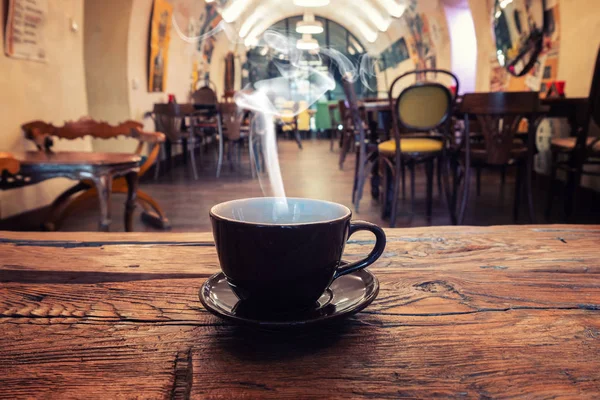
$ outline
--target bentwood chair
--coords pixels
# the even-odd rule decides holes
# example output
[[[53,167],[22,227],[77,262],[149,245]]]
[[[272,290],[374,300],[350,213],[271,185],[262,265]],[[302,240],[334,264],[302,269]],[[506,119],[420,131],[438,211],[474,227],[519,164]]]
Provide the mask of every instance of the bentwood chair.
[[[502,168],[514,165],[517,169],[513,218],[517,221],[522,189],[524,185],[530,221],[535,222],[532,187],[533,153],[535,149],[535,135],[542,110],[538,92],[497,92],[495,93],[470,93],[463,96],[459,112],[464,115],[465,132],[471,132],[470,121],[476,119],[481,129],[483,142],[474,142],[468,134],[464,133],[456,150],[454,174],[453,209],[458,212],[457,223],[463,224],[469,199],[472,167]],[[524,119],[528,119],[528,144],[516,138],[520,123]],[[459,202],[458,195],[462,196]]]
[[[196,112],[192,104],[184,104],[170,103],[164,104],[158,103],[155,104],[151,115],[155,122],[156,130],[163,132],[168,139],[167,144],[168,148],[164,149],[169,163],[169,168],[173,170],[173,161],[171,155],[171,147],[174,145],[182,145],[183,148],[187,147],[190,156],[193,175],[195,180],[198,180],[198,175],[194,149],[200,140],[194,133],[194,129],[181,129],[186,117],[193,117]],[[160,167],[160,159],[156,162],[155,175],[155,179],[158,178]]]
[[[459,82],[455,75],[448,71],[432,69],[430,70],[416,70],[403,74],[394,80],[388,93],[388,99],[392,106],[393,132],[393,139],[381,143],[378,147],[380,155],[380,168],[384,177],[383,191],[381,191],[383,215],[390,206],[390,222],[392,227],[396,225],[400,181],[404,181],[404,167],[410,169],[411,199],[411,210],[414,214],[415,200],[415,169],[418,164],[425,164],[427,179],[427,216],[431,216],[432,210],[434,163],[438,159],[438,170],[447,174],[447,170],[441,161],[446,157],[447,144],[451,137],[452,115],[456,98],[447,87],[436,80],[450,79],[458,92]],[[399,95],[395,98],[396,88],[408,78],[418,78],[417,82],[400,91]],[[436,81],[419,80],[431,75],[435,76]],[[434,137],[431,133],[435,131],[439,133]],[[447,175],[444,180],[448,186]]]
[[[145,147],[147,155],[142,157],[142,159],[138,176],[142,177],[152,166],[157,158],[160,146],[165,140],[165,134],[158,132],[143,132],[143,124],[135,121],[127,121],[114,126],[85,117],[77,121],[69,122],[60,127],[41,121],[32,121],[21,126],[26,138],[34,142],[39,151],[50,152],[53,145],[53,138],[72,140],[88,136],[97,139],[108,139],[120,137],[124,137],[137,140],[138,144],[134,154],[142,156]],[[59,228],[63,220],[87,201],[98,196],[96,188],[91,180],[83,180],[60,194],[52,204],[44,225],[45,229],[53,231]],[[162,229],[170,229],[170,223],[162,209],[154,198],[142,190],[138,188],[136,202],[140,204],[144,210],[142,214],[142,221]],[[128,194],[128,185],[124,176],[112,181],[112,193]]]
[[[219,151],[218,157],[219,161],[217,167],[217,177],[221,176],[219,166],[222,162],[223,158],[223,130],[219,114],[220,110],[217,94],[213,88],[207,85],[196,90],[192,95],[192,100],[195,110],[195,115],[192,121],[192,127],[195,133],[200,139],[203,145],[207,144],[213,140],[215,136],[219,142],[218,152]],[[209,84],[215,85],[210,82]]]
[[[546,217],[550,216],[555,192],[554,188],[558,168],[565,171],[568,175],[565,197],[565,214],[569,217],[572,211],[577,189],[580,184],[582,175],[600,176],[598,171],[583,169],[587,166],[600,165],[600,137],[590,137],[589,133],[592,120],[598,129],[600,126],[600,48],[597,57],[587,104],[588,109],[583,128],[578,132],[572,132],[577,136],[565,138],[556,138],[551,140],[551,147],[552,159],[550,181],[550,188],[548,192],[548,200],[545,213]],[[562,157],[566,160],[558,160]]]
[[[239,108],[236,103],[221,103],[219,116],[223,127],[223,145],[226,146],[227,158],[230,164],[230,168],[234,170],[234,159],[235,157],[237,167],[241,165],[241,151],[249,140],[249,126],[244,123],[244,113]],[[219,176],[222,168],[223,160],[221,157],[217,169],[217,176]]]
[[[347,101],[340,101],[339,105],[344,127],[342,149],[340,156],[340,170],[342,167],[347,153],[352,146],[357,149],[352,197],[352,201],[356,212],[358,211],[369,169],[368,165],[375,162],[377,158],[377,149],[376,144],[369,144],[366,134],[366,128],[364,115],[361,111],[355,90],[354,85],[351,81],[344,79],[343,86]]]

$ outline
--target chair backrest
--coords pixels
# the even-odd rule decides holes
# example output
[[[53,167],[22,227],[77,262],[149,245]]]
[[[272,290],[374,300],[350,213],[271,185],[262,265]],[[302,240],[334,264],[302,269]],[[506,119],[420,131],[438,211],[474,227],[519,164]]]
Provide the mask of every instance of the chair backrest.
[[[343,87],[346,97],[347,102],[340,102],[340,111],[342,116],[342,120],[347,124],[351,122],[354,130],[359,130],[360,141],[364,141],[366,134],[364,129],[363,118],[359,105],[358,99],[355,90],[354,83],[346,79],[343,79]]]
[[[499,165],[506,164],[511,158],[511,153],[514,146],[514,137],[523,118],[527,118],[530,126],[535,123],[534,118],[542,111],[538,92],[495,92],[493,93],[470,93],[463,96],[460,111],[465,117],[465,131],[469,131],[469,119],[475,117],[479,123],[483,134],[485,149],[485,163]],[[464,144],[470,149],[470,140],[464,140]]]
[[[219,106],[219,112],[223,125],[223,135],[229,140],[237,140],[241,138],[243,120],[244,116],[239,108],[236,103],[221,103]]]
[[[392,107],[392,114],[394,122],[394,133],[399,136],[403,131],[422,132],[430,131],[450,122],[456,99],[448,87],[437,82],[421,80],[429,74],[434,74],[438,78],[438,74],[450,78],[454,82],[457,93],[459,88],[459,82],[457,77],[449,71],[443,70],[432,69],[428,70],[414,70],[401,75],[392,82],[388,94],[388,98]],[[416,78],[417,82],[403,89],[397,97],[394,90],[408,77]]]
[[[130,120],[114,126],[102,121],[96,121],[88,117],[84,117],[76,121],[71,121],[67,122],[61,127],[54,126],[53,124],[38,120],[27,123],[21,126],[26,138],[33,141],[39,149],[50,150],[53,144],[52,137],[70,140],[82,138],[88,136],[100,139],[108,139],[123,136],[129,137],[135,134],[135,132],[143,130],[143,124],[139,122]]]
[[[155,122],[155,128],[156,130],[164,133],[171,141],[178,141],[182,136],[181,126],[185,117],[194,113],[194,109],[193,105],[189,104],[165,103],[157,103],[154,104],[152,116]]]
[[[218,103],[218,98],[214,90],[208,86],[204,86],[197,90],[192,94],[192,102],[196,105],[208,106],[212,106],[217,107]]]

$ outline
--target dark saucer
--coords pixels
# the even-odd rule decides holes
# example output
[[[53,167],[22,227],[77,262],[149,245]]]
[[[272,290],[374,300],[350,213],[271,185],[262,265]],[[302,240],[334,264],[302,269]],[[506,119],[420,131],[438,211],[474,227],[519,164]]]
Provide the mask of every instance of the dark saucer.
[[[223,273],[215,274],[204,283],[200,290],[199,296],[202,304],[208,311],[218,316],[235,322],[269,328],[278,328],[304,326],[333,321],[352,315],[364,309],[377,297],[379,289],[379,283],[376,277],[365,269],[340,277],[334,281],[312,308],[298,312],[278,313],[273,312],[267,313],[239,300],[230,287]]]

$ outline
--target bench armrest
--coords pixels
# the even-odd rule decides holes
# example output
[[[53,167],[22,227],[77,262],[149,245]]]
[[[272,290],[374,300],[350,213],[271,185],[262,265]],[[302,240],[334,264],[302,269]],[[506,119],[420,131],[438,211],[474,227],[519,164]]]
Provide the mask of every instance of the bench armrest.
[[[133,129],[131,137],[137,139],[142,142],[146,143],[153,144],[161,143],[165,141],[165,135],[160,132],[148,132],[142,131],[138,129]]]

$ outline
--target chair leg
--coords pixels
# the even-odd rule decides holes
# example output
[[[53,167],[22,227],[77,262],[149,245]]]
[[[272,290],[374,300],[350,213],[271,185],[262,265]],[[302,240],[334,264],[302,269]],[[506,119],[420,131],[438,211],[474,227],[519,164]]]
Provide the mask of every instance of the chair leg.
[[[480,197],[481,193],[481,176],[482,170],[481,166],[478,166],[476,169],[476,191],[477,197]]]
[[[402,189],[402,199],[403,201],[406,200],[406,191],[405,172],[405,165],[406,164],[402,163],[401,167],[401,171]]]
[[[551,215],[554,198],[554,194],[555,184],[558,166],[558,152],[551,152],[551,161],[548,192],[546,208],[545,211],[545,215],[546,219],[549,219]]]
[[[125,207],[125,228],[126,232],[133,232],[133,215],[135,210],[135,206],[137,194],[138,178],[137,172],[129,172],[125,177],[127,184],[128,190],[126,202]]]
[[[137,202],[144,208],[144,212],[142,214],[142,221],[151,225],[166,230],[171,228],[170,223],[164,212],[155,200],[149,195],[141,190],[137,190]]]
[[[162,155],[165,153],[164,143],[160,143],[159,149],[157,157],[155,161],[155,163],[154,180],[157,181],[159,177],[161,160]]]
[[[355,204],[357,192],[358,176],[359,168],[360,156],[357,152],[355,159],[355,167],[353,180],[352,197],[352,203]]]
[[[449,169],[451,165],[451,161],[447,154],[442,153],[442,155],[439,160],[441,161],[440,167],[442,170],[443,183],[444,185],[445,198],[449,212],[452,224],[455,225],[457,224],[456,214],[456,210],[455,205],[450,186]]]
[[[437,157],[437,175],[438,191],[440,199],[443,199],[444,196],[443,191],[442,174],[443,164],[443,156],[441,155]]]
[[[194,149],[194,145],[195,141],[191,140],[189,144],[189,149],[191,165],[194,178],[194,180],[198,180],[198,175],[196,162]]]
[[[90,186],[86,183],[80,182],[65,191],[55,199],[50,207],[50,211],[43,225],[43,228],[48,231],[54,231],[58,229],[61,215],[70,198],[75,194],[81,191],[90,189]]]
[[[216,177],[219,178],[220,176],[223,163],[224,151],[224,137],[220,115],[217,116],[218,136],[218,143],[219,141],[218,148],[219,153],[218,156],[218,161],[217,166]]]
[[[528,160],[525,166],[525,172],[524,170],[525,178],[525,193],[527,202],[529,221],[530,224],[536,224],[536,219],[535,210],[533,198],[533,181],[532,183],[533,175],[533,162]]]
[[[112,190],[112,177],[109,175],[103,175],[98,177],[94,177],[93,181],[96,188],[99,200],[100,210],[101,214],[101,218],[99,222],[99,230],[104,232],[108,232],[110,228],[111,218],[111,211],[110,202]]]
[[[390,227],[394,228],[396,224],[399,192],[399,179],[401,167],[403,160],[399,164],[396,157],[396,163],[394,163],[394,171],[391,178],[392,180],[391,205],[390,210]]]
[[[415,210],[415,164],[412,160],[409,164],[410,174],[411,195],[411,212],[414,216]]]
[[[518,164],[517,168],[515,194],[513,209],[513,218],[515,222],[518,220],[520,200],[521,200],[521,190],[522,182],[523,166]]]
[[[296,141],[299,148],[301,151],[303,148],[302,141],[299,130],[296,128],[294,131],[294,135],[295,141]]]
[[[435,158],[431,158],[425,162],[425,166],[426,170],[427,188],[426,200],[427,204],[426,209],[426,215],[431,218],[432,212],[432,200],[433,194],[434,172],[434,164]]]
[[[505,185],[506,181],[506,166],[502,166],[501,169],[501,186],[503,187]]]
[[[460,208],[460,210],[457,222],[458,225],[462,225],[464,221],[466,215],[466,211],[469,200],[471,181],[471,170],[470,162],[466,160],[465,165],[465,171],[463,179],[463,187],[464,185],[463,192],[463,196]]]

